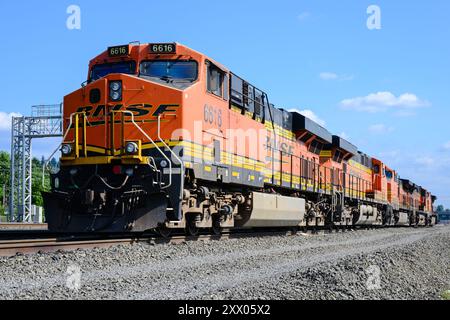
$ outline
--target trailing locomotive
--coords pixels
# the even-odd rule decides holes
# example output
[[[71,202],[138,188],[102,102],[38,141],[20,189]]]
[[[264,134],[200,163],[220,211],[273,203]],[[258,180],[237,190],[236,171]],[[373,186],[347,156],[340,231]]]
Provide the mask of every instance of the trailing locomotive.
[[[51,175],[52,191],[44,194],[45,211],[49,229],[56,232],[142,232],[155,229],[165,235],[174,229],[185,229],[188,234],[195,235],[203,228],[218,234],[223,228],[300,227],[375,225],[400,225],[404,226],[433,225],[436,221],[432,203],[437,199],[426,190],[407,180],[400,179],[399,174],[380,160],[368,156],[343,138],[333,135],[320,125],[298,113],[277,108],[269,102],[268,95],[206,56],[178,43],[168,44],[132,44],[109,48],[90,62],[88,80],[82,87],[64,98],[64,139],[59,149],[62,153],[60,170]]]

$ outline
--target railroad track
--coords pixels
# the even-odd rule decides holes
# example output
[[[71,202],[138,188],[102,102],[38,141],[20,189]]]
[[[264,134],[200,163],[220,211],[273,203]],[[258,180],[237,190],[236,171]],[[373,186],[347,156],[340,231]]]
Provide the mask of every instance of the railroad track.
[[[80,249],[108,248],[119,245],[129,245],[137,243],[167,243],[180,244],[187,241],[210,240],[214,237],[210,236],[200,236],[195,239],[182,236],[177,236],[169,239],[157,238],[158,237],[146,238],[131,238],[109,239],[90,239],[86,240],[74,238],[73,240],[64,240],[56,238],[15,240],[6,240],[0,241],[0,257],[4,257],[13,256],[19,254],[29,254],[54,252],[63,251],[72,251]]]
[[[48,225],[44,223],[40,224],[28,223],[0,223],[0,231],[44,231],[48,229]]]
[[[16,239],[0,240],[0,257],[8,257],[20,254],[26,255],[28,254],[45,253],[63,251],[73,251],[81,249],[108,248],[119,245],[130,245],[138,243],[161,244],[180,244],[192,241],[218,241],[227,239],[249,237],[261,237],[287,235],[293,235],[290,231],[266,231],[262,232],[224,232],[221,236],[204,234],[195,237],[180,235],[175,235],[169,238],[164,238],[156,235],[146,236],[138,236],[118,238],[97,238],[93,239],[80,236],[69,236],[40,238],[29,234],[30,238],[26,239],[20,238]],[[37,234],[41,237],[44,234]]]
[[[126,239],[113,239],[91,240],[62,240],[55,238],[47,239],[38,239],[14,240],[0,241],[0,256],[4,257],[17,255],[18,254],[33,254],[41,252],[73,251],[80,249],[107,248],[117,245],[124,244],[131,244],[136,243],[137,240],[132,238]]]
[[[290,236],[299,233],[289,230],[267,230],[261,231],[235,230],[233,231],[224,231],[222,235],[201,234],[197,236],[175,235],[168,238],[161,237],[154,234],[150,235],[133,235],[129,234],[120,236],[113,238],[102,235],[86,236],[88,235],[64,235],[56,236],[43,232],[25,232],[21,234],[14,234],[15,238],[0,239],[0,257],[4,257],[13,256],[19,254],[33,254],[41,252],[73,251],[80,249],[108,248],[119,245],[130,245],[138,243],[161,244],[180,244],[192,241],[217,241],[229,239],[256,237],[281,236]],[[344,232],[349,230],[344,228],[330,230],[326,229],[316,230],[305,230],[299,234],[306,235],[310,235],[337,232]],[[359,229],[375,229],[372,227],[363,227]],[[357,227],[351,230],[358,230]]]

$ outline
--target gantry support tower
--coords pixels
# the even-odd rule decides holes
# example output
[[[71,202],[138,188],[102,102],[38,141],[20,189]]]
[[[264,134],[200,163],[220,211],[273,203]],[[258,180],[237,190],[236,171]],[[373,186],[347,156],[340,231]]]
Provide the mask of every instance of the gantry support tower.
[[[10,184],[10,196],[9,213],[11,222],[31,222],[32,216],[32,140],[38,138],[62,137],[62,112],[63,104],[58,105],[48,105],[32,106],[32,117],[13,117],[12,122]]]

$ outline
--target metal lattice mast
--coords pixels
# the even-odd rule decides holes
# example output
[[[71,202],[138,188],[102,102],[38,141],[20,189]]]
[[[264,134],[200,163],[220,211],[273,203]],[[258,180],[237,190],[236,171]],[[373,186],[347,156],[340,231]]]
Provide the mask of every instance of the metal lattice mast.
[[[26,174],[31,170],[27,167],[30,166],[26,161],[32,156],[28,156],[27,153],[31,155],[30,142],[26,141],[26,121],[25,117],[12,118],[12,134],[11,157],[11,170],[10,209],[11,221],[22,221],[27,208],[25,200],[26,198],[27,183]]]
[[[32,218],[32,140],[36,138],[58,137],[62,137],[62,105],[42,105],[42,106],[32,106],[32,117],[13,117],[12,122],[11,156],[10,220],[17,221],[30,222]]]
[[[21,221],[30,221],[31,217],[32,193],[32,148],[30,130],[31,132],[31,123],[28,121],[24,121],[24,134],[22,143],[23,145],[23,149],[22,153],[23,159],[22,178],[21,176],[23,182],[21,198],[23,199],[23,203],[18,203],[19,209],[21,205],[23,209],[19,211]]]

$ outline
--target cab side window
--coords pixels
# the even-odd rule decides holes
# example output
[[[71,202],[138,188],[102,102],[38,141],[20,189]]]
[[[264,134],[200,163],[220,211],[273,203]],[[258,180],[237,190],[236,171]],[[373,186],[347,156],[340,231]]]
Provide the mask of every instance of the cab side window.
[[[245,112],[250,112],[249,105],[249,84],[242,79],[231,73],[231,93],[230,95],[231,99],[230,103],[233,108],[239,109],[242,114],[245,114]]]
[[[242,109],[242,108],[244,104],[244,96],[243,91],[244,81],[233,74],[231,76],[231,103]]]
[[[264,117],[264,104],[265,100],[264,93],[261,91],[257,89],[255,89],[255,104],[254,108],[255,112],[255,119],[259,121],[262,121]]]
[[[246,82],[244,82],[243,87],[244,98],[244,102],[245,110],[253,116],[255,109],[254,90],[253,86],[252,86]]]
[[[380,174],[380,166],[379,165],[375,165],[373,168],[374,173],[376,174]]]
[[[268,100],[266,94],[256,88],[247,82],[235,75],[231,73],[231,79],[230,102],[231,107],[240,112],[244,115],[246,114],[256,120],[260,122],[264,122],[265,109],[268,108]]]
[[[228,98],[224,95],[224,90],[226,77],[224,72],[215,66],[213,64],[209,63],[207,69],[207,91],[219,97],[226,98],[224,99]]]

